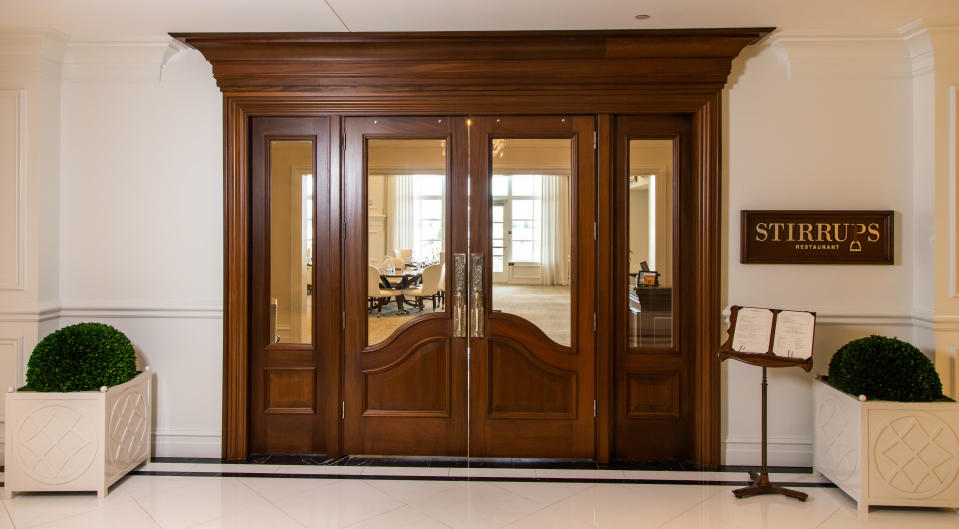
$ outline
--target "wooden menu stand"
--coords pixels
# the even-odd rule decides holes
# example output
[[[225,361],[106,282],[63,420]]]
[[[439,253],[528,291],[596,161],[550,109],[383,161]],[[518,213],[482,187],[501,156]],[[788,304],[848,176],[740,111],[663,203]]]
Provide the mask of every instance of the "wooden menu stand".
[[[759,473],[752,471],[748,473],[751,484],[745,487],[732,491],[736,498],[742,498],[767,494],[777,494],[798,499],[803,502],[809,497],[806,493],[773,485],[769,480],[767,464],[767,368],[791,367],[796,366],[808,372],[812,369],[812,357],[804,359],[775,355],[770,352],[756,353],[732,350],[737,315],[740,307],[734,305],[731,309],[729,338],[718,354],[720,360],[733,359],[749,364],[762,367],[762,421],[761,454],[761,468]],[[779,310],[773,309],[773,330]],[[769,349],[771,350],[773,340],[771,332]]]

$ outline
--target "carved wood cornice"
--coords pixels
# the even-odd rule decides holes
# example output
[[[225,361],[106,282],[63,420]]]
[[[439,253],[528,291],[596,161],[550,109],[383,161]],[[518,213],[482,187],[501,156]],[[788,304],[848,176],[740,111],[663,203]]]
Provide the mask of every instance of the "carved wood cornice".
[[[732,59],[746,46],[768,34],[773,28],[736,28],[728,29],[497,32],[441,33],[172,33],[173,37],[199,50],[212,63],[214,76],[223,93],[305,93],[325,98],[338,97],[390,96],[399,98],[457,94],[477,99],[520,97],[532,90],[566,96],[623,92],[625,87],[634,93],[716,92],[725,85]]]

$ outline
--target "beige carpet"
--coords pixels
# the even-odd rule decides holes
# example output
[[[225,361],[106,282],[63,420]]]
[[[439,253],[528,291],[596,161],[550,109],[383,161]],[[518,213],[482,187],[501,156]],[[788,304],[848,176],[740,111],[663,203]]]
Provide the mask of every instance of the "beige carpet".
[[[529,321],[541,329],[552,339],[561,345],[570,345],[571,306],[570,288],[566,286],[551,286],[511,285],[493,284],[493,302],[492,309],[519,316]]]
[[[538,286],[493,284],[493,309],[519,316],[526,319],[544,331],[551,339],[563,345],[570,345],[571,305],[570,290],[568,286]],[[370,312],[368,320],[368,343],[372,345],[387,339],[398,327],[415,318],[433,311],[427,299],[424,311],[408,307],[409,315],[399,315],[394,300],[384,307],[379,315],[375,310]]]

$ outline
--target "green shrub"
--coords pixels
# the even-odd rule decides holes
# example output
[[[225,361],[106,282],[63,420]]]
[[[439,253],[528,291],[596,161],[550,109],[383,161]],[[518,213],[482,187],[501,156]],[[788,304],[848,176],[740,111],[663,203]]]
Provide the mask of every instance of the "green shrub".
[[[130,340],[120,331],[108,325],[97,323],[79,323],[62,328],[50,334],[40,341],[30,357],[26,377],[28,390],[47,392],[94,391],[102,386],[114,386],[128,381],[136,376],[135,352]]]
[[[942,384],[933,364],[920,350],[911,344],[894,338],[872,335],[868,337],[851,341],[838,350],[830,361],[828,383],[840,390],[853,395],[866,395],[867,399],[910,402],[923,402],[943,399]]]

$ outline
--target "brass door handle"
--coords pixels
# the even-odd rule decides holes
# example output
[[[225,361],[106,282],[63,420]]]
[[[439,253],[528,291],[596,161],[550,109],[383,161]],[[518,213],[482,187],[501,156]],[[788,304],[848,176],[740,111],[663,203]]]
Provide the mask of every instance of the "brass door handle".
[[[466,337],[467,333],[467,301],[466,278],[466,253],[454,253],[453,268],[454,287],[453,296],[453,337]]]
[[[270,330],[269,343],[277,343],[281,340],[277,332],[277,322],[278,300],[274,299],[270,305],[269,316],[269,328]]]
[[[484,257],[482,253],[473,253],[471,256],[471,271],[470,276],[471,282],[470,337],[482,338],[485,334],[485,292],[483,278],[484,262]]]

